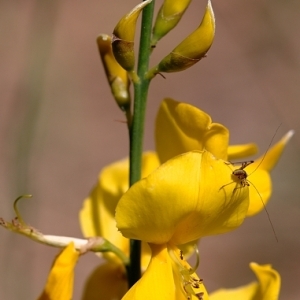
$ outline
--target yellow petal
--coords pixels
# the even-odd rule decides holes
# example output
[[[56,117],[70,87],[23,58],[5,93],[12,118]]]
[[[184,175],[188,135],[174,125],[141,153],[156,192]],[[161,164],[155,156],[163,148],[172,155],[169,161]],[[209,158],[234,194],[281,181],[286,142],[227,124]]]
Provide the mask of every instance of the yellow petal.
[[[176,291],[179,287],[175,286],[173,277],[172,262],[170,257],[168,253],[166,245],[161,245],[157,246],[152,246],[152,257],[149,265],[147,269],[140,280],[130,289],[122,299],[123,300],[157,300],[176,299]],[[182,300],[187,300],[183,298],[182,298]]]
[[[70,243],[59,255],[55,260],[48,277],[46,285],[44,290],[42,294],[37,300],[61,300],[72,299],[73,288],[74,274],[74,269],[76,265],[79,256],[79,252],[75,250],[73,243]]]
[[[247,180],[250,185],[249,189],[250,195],[250,202],[248,211],[247,216],[252,216],[258,213],[263,210],[270,198],[272,191],[272,184],[269,172],[274,168],[287,144],[294,132],[291,130],[277,143],[268,151],[254,162],[245,168],[248,175]],[[235,148],[229,147],[232,156],[234,154],[236,159],[240,154],[243,155],[245,154],[250,155],[250,152],[255,150],[255,144],[248,144],[250,145],[236,146],[235,152],[231,150]],[[237,167],[231,167],[232,170],[239,168]]]
[[[237,228],[243,221],[249,206],[248,188],[235,188],[236,184],[221,188],[231,180],[231,170],[222,160],[218,160],[208,152],[193,151],[183,154],[172,159],[162,165],[145,179],[138,182],[129,189],[120,200],[116,210],[116,219],[118,228],[125,237],[142,240],[151,243],[160,244],[169,242],[175,245],[184,244],[204,236],[223,233]]]
[[[250,263],[250,267],[255,274],[258,280],[259,286],[256,292],[256,297],[257,299],[266,300],[277,300],[279,297],[281,283],[281,279],[279,274],[276,270],[272,269],[272,265],[259,265],[255,263]]]
[[[230,161],[239,159],[251,156],[256,154],[258,150],[257,145],[252,143],[248,144],[238,145],[230,145],[228,148],[228,160]]]
[[[217,123],[213,123],[209,115],[197,108],[189,104],[178,102],[172,99],[168,98],[163,100],[159,109],[156,120],[155,136],[156,140],[156,149],[161,163],[163,163],[169,159],[179,154],[194,150],[201,150],[205,149],[209,151],[218,158],[226,159],[229,134],[228,130],[223,126]]]
[[[248,181],[250,185],[249,187],[249,191],[250,195],[249,196],[250,200],[249,207],[247,214],[247,216],[252,216],[258,213],[265,208],[263,207],[266,206],[270,198],[272,190],[272,184],[270,175],[267,171],[263,170],[258,170],[248,177]]]
[[[84,203],[79,215],[81,228],[84,236],[87,237],[100,236],[107,239],[127,254],[129,253],[129,243],[128,239],[124,238],[117,229],[114,215],[116,206],[119,200],[128,188],[129,169],[128,171],[129,162],[127,158],[104,168],[100,174],[98,183],[91,193],[89,197],[85,199]],[[155,153],[150,152],[143,154],[142,169],[142,176],[145,177],[155,169],[159,164],[158,159]],[[147,267],[149,260],[149,250],[145,243],[144,248],[143,262],[142,265]],[[113,253],[105,253],[104,256],[109,259],[118,260],[118,259]]]
[[[291,130],[285,134],[282,139],[271,148],[267,153],[256,160],[256,164],[260,164],[259,167],[260,168],[265,170],[270,171],[274,168],[278,161],[282,153],[290,139],[293,135],[295,131]]]
[[[97,300],[101,299],[110,300],[115,300],[120,299],[124,296],[127,291],[127,282],[126,273],[123,266],[118,264],[109,263],[105,263],[96,268],[93,272],[89,277],[85,285],[82,300]]]
[[[125,254],[129,254],[129,244],[128,239],[125,238],[117,231],[115,222],[114,217],[110,211],[105,205],[103,193],[99,187],[96,187],[92,192],[89,197],[85,199],[84,203],[79,215],[80,219],[81,228],[84,236],[89,237],[100,236],[105,238],[122,250]],[[121,262],[117,256],[111,252],[103,253],[103,255],[107,259],[115,261]],[[105,197],[109,200],[114,198],[112,197]]]
[[[247,285],[232,289],[222,289],[210,294],[210,300],[222,300],[226,299],[235,300],[258,300],[278,300],[279,296],[281,282],[279,273],[273,269],[272,269],[270,265],[259,265],[255,263],[251,263],[250,266],[253,271],[257,277],[258,282],[254,282]]]
[[[126,294],[121,300],[167,300],[187,300],[187,295],[183,288],[187,288],[187,282],[184,282],[179,270],[175,265],[174,269],[174,262],[170,256],[166,244],[160,245],[150,245],[152,252],[152,257],[149,265],[142,277]],[[207,293],[203,284],[202,283],[200,289],[204,294],[204,300],[208,299]],[[189,299],[194,300],[199,299],[193,296]],[[185,261],[187,271],[190,267]],[[199,278],[195,274],[195,278]]]
[[[214,155],[216,157],[220,159],[227,159],[227,152],[229,136],[229,133],[227,128],[221,124],[217,123],[212,123],[209,127],[204,137],[204,149],[208,151]]]

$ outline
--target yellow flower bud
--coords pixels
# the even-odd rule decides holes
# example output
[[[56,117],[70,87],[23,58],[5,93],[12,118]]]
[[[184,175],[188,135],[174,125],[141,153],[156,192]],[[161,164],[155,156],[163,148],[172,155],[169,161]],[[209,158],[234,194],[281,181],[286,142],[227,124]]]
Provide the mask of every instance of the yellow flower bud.
[[[156,67],[149,71],[149,78],[160,72],[176,72],[184,70],[190,67],[202,59],[205,55],[211,46],[214,38],[215,32],[215,20],[213,11],[210,0],[208,2],[204,16],[198,28],[185,39],[168,55],[159,63]]]
[[[136,23],[140,13],[145,6],[149,4],[153,0],[148,0],[143,2],[138,5],[121,19],[116,26],[113,32],[112,45],[114,55],[119,64],[126,70],[130,72],[133,71],[135,62],[134,47],[134,39],[136,27]]]
[[[97,39],[98,48],[105,71],[108,82],[111,88],[111,91],[116,101],[120,108],[124,111],[130,108],[130,98],[129,87],[130,81],[126,70],[122,68],[116,60],[112,52],[111,37],[105,34],[101,34]]]
[[[158,13],[153,30],[152,46],[154,45],[164,36],[177,25],[191,1],[192,0],[165,0]]]

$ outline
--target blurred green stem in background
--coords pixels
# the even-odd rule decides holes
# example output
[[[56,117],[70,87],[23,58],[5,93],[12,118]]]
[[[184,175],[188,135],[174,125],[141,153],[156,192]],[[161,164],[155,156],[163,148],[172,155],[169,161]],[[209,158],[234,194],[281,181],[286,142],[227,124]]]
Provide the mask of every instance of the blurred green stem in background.
[[[60,1],[36,1],[30,5],[31,22],[27,28],[28,36],[26,53],[20,53],[25,64],[15,88],[16,92],[15,96],[12,100],[14,107],[14,111],[19,113],[14,117],[16,121],[15,128],[9,131],[14,140],[13,144],[15,148],[11,149],[14,156],[14,165],[9,167],[11,178],[7,181],[12,183],[10,192],[13,198],[28,192],[34,192],[35,186],[35,182],[29,182],[32,177],[34,181],[34,176],[29,176],[31,163],[36,158],[37,150],[42,150],[36,147],[35,142],[38,131],[45,130],[45,120],[41,120],[41,109],[44,104],[44,93],[45,79],[51,53],[56,26],[56,22],[59,10]],[[32,299],[35,297],[29,283],[33,280],[29,271],[28,276],[22,282],[18,282],[18,289],[14,289],[14,299]],[[13,261],[15,265],[21,265],[23,270],[28,270],[32,269],[30,260],[20,262],[15,252],[11,252],[9,260],[2,260],[2,266],[5,270],[11,270],[11,262]],[[15,282],[14,275],[7,271],[7,276],[4,278],[7,284],[3,284],[3,287],[11,287],[11,282]],[[6,243],[6,249],[15,249],[13,236]],[[21,212],[27,219],[26,214],[26,207],[24,207]],[[38,214],[38,206],[36,202],[34,214]],[[9,208],[11,205],[11,198],[9,198]]]

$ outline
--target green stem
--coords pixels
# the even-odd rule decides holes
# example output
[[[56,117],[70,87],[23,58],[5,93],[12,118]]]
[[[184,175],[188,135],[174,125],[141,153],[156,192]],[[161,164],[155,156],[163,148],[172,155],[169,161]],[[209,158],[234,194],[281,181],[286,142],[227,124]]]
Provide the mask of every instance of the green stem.
[[[151,51],[151,36],[153,13],[155,1],[154,0],[143,9],[141,28],[141,35],[139,49],[139,55],[137,73],[140,79],[139,82],[134,83],[134,106],[132,124],[130,131],[130,186],[141,179],[142,158],[145,115],[147,98],[150,81],[145,75],[148,70],[149,62]],[[141,242],[136,240],[130,240],[130,263],[127,267],[129,288],[141,277]]]

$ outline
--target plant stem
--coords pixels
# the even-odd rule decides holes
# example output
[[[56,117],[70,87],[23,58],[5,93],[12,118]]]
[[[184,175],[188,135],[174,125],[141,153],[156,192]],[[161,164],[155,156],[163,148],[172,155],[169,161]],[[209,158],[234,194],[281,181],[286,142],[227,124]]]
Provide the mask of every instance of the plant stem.
[[[148,69],[151,51],[151,47],[150,43],[151,39],[152,22],[155,0],[154,0],[144,8],[142,14],[141,33],[139,49],[139,55],[137,73],[140,80],[134,83],[134,104],[132,124],[130,131],[130,186],[141,179],[142,158],[145,115],[147,98],[150,80],[144,77]],[[128,274],[128,283],[130,287],[141,278],[141,242],[136,240],[130,240],[130,263],[127,268]]]

